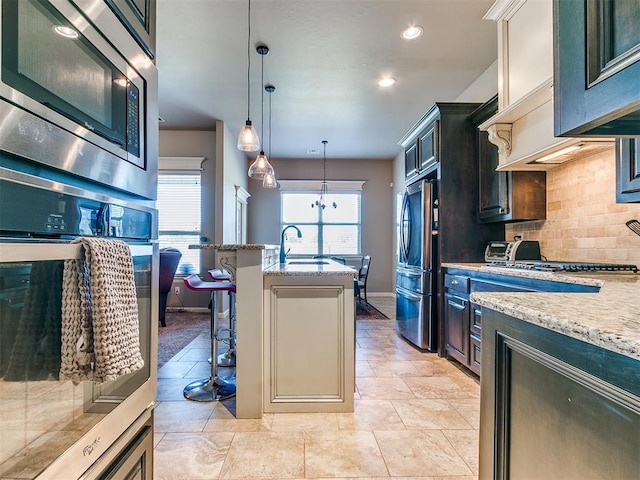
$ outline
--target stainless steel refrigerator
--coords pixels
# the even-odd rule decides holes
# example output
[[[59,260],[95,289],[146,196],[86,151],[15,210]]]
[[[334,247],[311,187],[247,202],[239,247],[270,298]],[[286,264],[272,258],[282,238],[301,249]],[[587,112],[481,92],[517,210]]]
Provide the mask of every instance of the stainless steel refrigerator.
[[[421,180],[407,186],[402,202],[398,243],[398,258],[396,274],[396,323],[398,332],[410,342],[422,349],[437,351],[435,283],[436,279],[436,252],[438,229],[438,204],[435,183],[428,180]]]

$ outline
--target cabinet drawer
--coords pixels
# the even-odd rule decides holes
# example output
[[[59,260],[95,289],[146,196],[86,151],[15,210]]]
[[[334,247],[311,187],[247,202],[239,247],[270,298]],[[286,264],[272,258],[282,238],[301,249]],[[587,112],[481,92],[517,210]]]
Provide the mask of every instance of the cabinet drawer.
[[[475,335],[471,335],[470,338],[469,364],[469,368],[476,374],[480,375],[481,365],[481,342],[480,338]]]
[[[469,293],[469,277],[457,275],[445,274],[445,278],[444,282],[445,289],[455,290],[456,291],[465,293]]]
[[[480,337],[481,333],[481,306],[472,302],[471,307],[470,330],[471,334]]]

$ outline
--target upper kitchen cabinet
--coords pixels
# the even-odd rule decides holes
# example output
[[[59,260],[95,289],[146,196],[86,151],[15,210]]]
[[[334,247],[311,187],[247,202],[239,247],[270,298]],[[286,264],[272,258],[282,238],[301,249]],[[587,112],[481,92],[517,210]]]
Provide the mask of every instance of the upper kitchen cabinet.
[[[478,172],[478,221],[482,223],[499,222],[509,222],[546,219],[546,173],[541,171],[496,171],[499,161],[498,148],[490,142],[486,131],[476,130],[476,156]],[[479,125],[496,113],[498,108],[498,100],[496,96],[481,106],[470,115],[470,119],[474,124]]]
[[[578,1],[554,0],[554,86],[555,108],[555,134],[559,136],[640,136],[640,5],[638,0],[594,0]]]
[[[558,138],[554,136],[553,77],[553,0],[497,0],[483,18],[497,21],[498,39],[498,113],[480,125],[480,129],[488,132],[489,140],[498,146],[499,158],[498,170],[546,170],[566,161],[613,147],[613,139],[605,138],[587,140],[576,138]]]
[[[437,165],[438,155],[436,141],[438,137],[438,130],[439,120],[433,120],[423,127],[411,142],[405,145],[405,177],[407,182],[411,182],[425,175]]]
[[[156,0],[105,0],[105,2],[114,13],[140,46],[141,46],[150,58],[155,58],[156,42]]]
[[[627,203],[640,202],[640,138],[616,139],[616,177],[617,181],[616,190],[616,201],[619,203]]]

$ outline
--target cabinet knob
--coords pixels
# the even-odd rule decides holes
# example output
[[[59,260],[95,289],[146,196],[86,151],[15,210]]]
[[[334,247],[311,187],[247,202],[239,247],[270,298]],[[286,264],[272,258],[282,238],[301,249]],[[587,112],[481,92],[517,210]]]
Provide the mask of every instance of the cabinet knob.
[[[453,285],[457,285],[460,283],[456,280],[452,280],[451,283]]]

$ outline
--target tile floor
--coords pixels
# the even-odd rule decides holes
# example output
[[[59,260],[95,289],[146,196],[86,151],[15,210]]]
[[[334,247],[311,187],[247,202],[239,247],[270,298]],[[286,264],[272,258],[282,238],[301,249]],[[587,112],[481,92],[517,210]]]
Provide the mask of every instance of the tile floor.
[[[154,476],[155,480],[326,479],[374,479],[394,477],[409,480],[477,480],[478,465],[479,383],[451,363],[433,354],[419,352],[397,336],[394,330],[394,302],[387,298],[375,298],[370,301],[391,319],[357,321],[356,378],[356,404],[354,414],[267,414],[260,420],[235,420],[233,398],[221,403],[200,403],[184,400],[181,389],[191,380],[208,376],[209,339],[207,335],[201,335],[159,370],[157,408],[155,412],[155,457]]]

